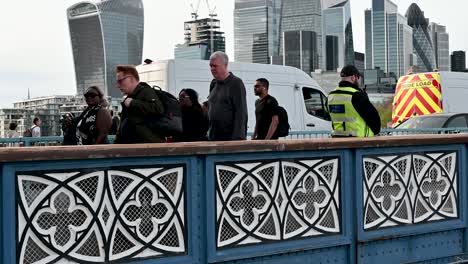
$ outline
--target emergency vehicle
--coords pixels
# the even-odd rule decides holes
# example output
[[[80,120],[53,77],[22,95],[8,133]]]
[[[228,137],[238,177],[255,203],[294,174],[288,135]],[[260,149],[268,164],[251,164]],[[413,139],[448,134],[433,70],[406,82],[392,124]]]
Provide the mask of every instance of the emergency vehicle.
[[[421,73],[402,76],[397,83],[393,104],[392,117],[392,122],[393,128],[413,116],[426,115],[436,113],[447,113],[468,112],[468,73],[452,72],[431,72],[427,73]]]

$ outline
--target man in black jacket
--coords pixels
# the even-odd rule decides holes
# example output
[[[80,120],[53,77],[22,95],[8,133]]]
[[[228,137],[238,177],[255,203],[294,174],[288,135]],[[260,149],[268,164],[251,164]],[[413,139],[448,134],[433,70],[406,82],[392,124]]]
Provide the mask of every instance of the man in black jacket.
[[[210,88],[210,92],[208,100],[208,115],[210,124],[209,133],[209,139],[213,141],[246,140],[248,113],[247,115],[246,93],[243,81],[228,71],[228,56],[223,52],[217,51],[210,56],[210,66],[211,72],[214,78],[211,83]]]
[[[164,107],[153,88],[144,82],[140,82],[138,72],[134,66],[126,65],[119,65],[117,68],[117,84],[119,88],[125,96],[122,106],[122,116],[118,132],[116,138],[115,143],[121,144],[142,143],[158,143],[165,142],[165,137],[153,128],[150,128],[147,120],[152,117],[160,115],[164,113]]]

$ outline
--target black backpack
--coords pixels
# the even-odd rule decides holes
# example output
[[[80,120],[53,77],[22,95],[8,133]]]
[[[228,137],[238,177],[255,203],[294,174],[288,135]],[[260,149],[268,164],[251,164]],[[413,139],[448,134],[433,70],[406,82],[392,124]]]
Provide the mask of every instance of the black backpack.
[[[153,89],[164,107],[164,113],[159,116],[150,118],[148,123],[149,127],[156,130],[160,133],[165,136],[173,136],[182,133],[182,114],[179,102],[176,97],[157,86],[153,86]]]
[[[32,137],[32,130],[36,127],[38,126],[34,126],[30,128],[27,128],[23,133],[23,137]]]
[[[289,135],[289,132],[290,126],[288,122],[288,116],[287,112],[283,107],[279,106],[277,107],[278,121],[279,119],[278,126],[276,131],[276,135],[279,137],[285,137]]]

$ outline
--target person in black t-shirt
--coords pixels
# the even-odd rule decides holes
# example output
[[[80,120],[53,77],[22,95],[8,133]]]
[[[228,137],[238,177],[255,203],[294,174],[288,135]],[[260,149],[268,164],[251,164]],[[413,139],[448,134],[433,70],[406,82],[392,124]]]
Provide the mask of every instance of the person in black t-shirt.
[[[269,84],[268,80],[264,78],[261,78],[256,80],[254,87],[254,92],[256,96],[259,96],[255,103],[255,107],[256,123],[254,133],[251,139],[256,139],[261,140],[278,139],[276,131],[279,121],[277,112],[278,104],[277,100],[275,98],[268,94]]]

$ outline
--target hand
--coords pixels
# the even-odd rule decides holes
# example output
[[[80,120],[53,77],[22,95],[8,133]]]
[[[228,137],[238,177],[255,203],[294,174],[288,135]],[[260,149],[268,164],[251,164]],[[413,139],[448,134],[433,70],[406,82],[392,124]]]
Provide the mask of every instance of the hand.
[[[130,105],[133,99],[128,97],[124,100],[124,105],[128,108]]]

